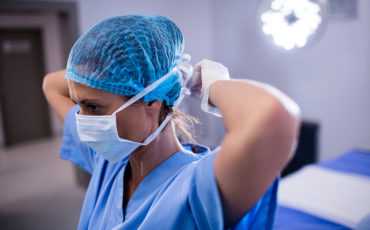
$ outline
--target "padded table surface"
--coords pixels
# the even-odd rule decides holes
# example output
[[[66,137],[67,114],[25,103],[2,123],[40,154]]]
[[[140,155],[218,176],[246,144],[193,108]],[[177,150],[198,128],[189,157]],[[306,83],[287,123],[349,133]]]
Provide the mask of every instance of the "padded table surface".
[[[278,206],[274,228],[274,229],[279,230],[309,230],[313,229],[318,230],[332,230],[337,229],[344,230],[351,229],[346,227],[306,213],[290,208],[282,206]],[[316,164],[317,166],[322,167],[333,170],[344,172],[359,174],[361,175],[370,176],[370,150],[355,149],[347,152],[338,157],[331,160]]]

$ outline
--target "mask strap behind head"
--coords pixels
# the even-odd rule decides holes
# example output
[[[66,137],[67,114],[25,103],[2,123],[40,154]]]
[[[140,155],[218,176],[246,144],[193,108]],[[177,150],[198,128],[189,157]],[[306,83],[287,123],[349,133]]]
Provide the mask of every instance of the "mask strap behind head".
[[[190,55],[188,54],[184,54],[181,59],[179,64],[170,71],[170,72],[163,76],[152,84],[148,86],[141,91],[133,97],[130,99],[114,112],[112,115],[114,115],[121,111],[135,102],[150,92],[154,89],[160,84],[167,79],[175,72],[181,69],[182,70],[189,64],[187,64],[190,60]],[[183,90],[182,90],[179,99],[176,101],[180,101],[183,99],[179,100],[182,94],[184,96]],[[186,93],[188,94],[188,92],[186,89]],[[192,72],[192,67],[191,70]],[[187,84],[182,84],[185,85]],[[183,89],[184,87],[181,88]]]
[[[150,92],[155,88],[161,83],[168,78],[176,71],[179,69],[176,67],[175,67],[168,73],[156,81],[152,84],[145,88],[133,97],[130,99],[114,112],[112,115],[114,115],[119,112],[121,111],[135,102]]]
[[[171,118],[173,114],[174,113],[169,113],[171,114],[167,114],[166,118],[164,119],[156,131],[149,136],[142,144],[145,145],[149,144],[158,134],[164,128]],[[184,89],[182,89],[179,97],[175,103],[173,107],[173,111],[175,111],[178,107],[186,94],[186,90]]]

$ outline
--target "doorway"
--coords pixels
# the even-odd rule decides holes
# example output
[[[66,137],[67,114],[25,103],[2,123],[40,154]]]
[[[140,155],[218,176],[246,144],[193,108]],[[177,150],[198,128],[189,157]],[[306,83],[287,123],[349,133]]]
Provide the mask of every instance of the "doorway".
[[[15,30],[9,29],[0,29],[0,100],[2,111],[2,117],[5,146],[9,146],[38,138],[51,136],[51,131],[47,105],[41,90],[42,81],[45,71],[43,55],[41,30],[37,29],[19,29]]]
[[[77,4],[73,2],[10,1],[0,1],[0,28],[2,35],[5,31],[10,32],[16,32],[10,30],[20,30],[20,33],[28,32],[32,33],[31,38],[23,39],[15,39],[17,42],[5,41],[5,51],[13,54],[4,54],[2,44],[0,44],[0,51],[2,58],[6,63],[12,59],[4,56],[19,56],[21,52],[26,52],[31,47],[26,39],[41,39],[42,46],[39,46],[40,42],[36,42],[32,47],[32,53],[35,47],[41,47],[41,55],[37,55],[45,61],[42,67],[38,67],[42,72],[38,77],[33,83],[39,82],[46,72],[51,72],[59,70],[65,67],[69,52],[74,42],[78,38],[77,19]],[[17,104],[7,102],[13,95],[7,95],[5,99],[1,96],[5,94],[3,88],[10,90],[3,82],[4,80],[3,67],[0,65],[0,146],[11,146],[24,140],[32,140],[27,137],[28,127],[24,132],[22,137],[13,138],[13,132],[18,132],[20,126],[27,127],[18,122],[11,121],[21,119],[9,114],[10,107]],[[44,126],[42,132],[35,134],[35,138],[51,135],[59,136],[62,132],[63,128],[54,112],[47,106],[48,111],[45,123],[49,121],[49,130],[47,133]],[[19,68],[10,68],[4,70],[18,76],[19,72],[24,73],[26,69],[24,65],[18,64]],[[43,111],[45,99],[42,95],[41,100],[41,105],[32,104],[28,106]],[[17,128],[11,128],[9,123],[17,124]],[[38,84],[37,92],[42,93],[40,84]],[[25,84],[29,79],[25,79],[20,83]],[[24,114],[23,119],[29,119]],[[10,36],[20,36],[20,34],[14,35]],[[38,65],[34,61],[34,65]],[[7,76],[6,81],[9,81]],[[42,108],[35,108],[38,106]],[[14,80],[15,78],[9,78]],[[38,129],[40,128],[37,124]]]

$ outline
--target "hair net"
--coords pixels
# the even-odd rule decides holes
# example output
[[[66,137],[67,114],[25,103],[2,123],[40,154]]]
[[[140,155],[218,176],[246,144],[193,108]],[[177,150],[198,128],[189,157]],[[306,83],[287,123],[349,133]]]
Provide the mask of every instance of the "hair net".
[[[171,21],[165,17],[161,16],[139,15],[128,15],[109,18],[95,25],[76,41],[70,53],[67,66],[67,73],[65,77],[85,85],[118,94],[127,96],[136,94],[172,70],[180,61],[183,50],[183,37],[178,27]],[[165,100],[167,105],[173,105],[179,96],[181,89],[182,79],[180,71],[175,71],[174,74],[163,82],[152,91],[143,97],[143,101]]]

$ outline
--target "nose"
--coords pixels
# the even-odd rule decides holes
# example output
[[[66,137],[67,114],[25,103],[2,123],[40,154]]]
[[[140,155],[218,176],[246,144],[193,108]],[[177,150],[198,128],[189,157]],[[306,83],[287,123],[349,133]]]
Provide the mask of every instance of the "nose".
[[[87,111],[84,111],[81,107],[80,109],[77,113],[81,115],[89,115],[85,112]]]

